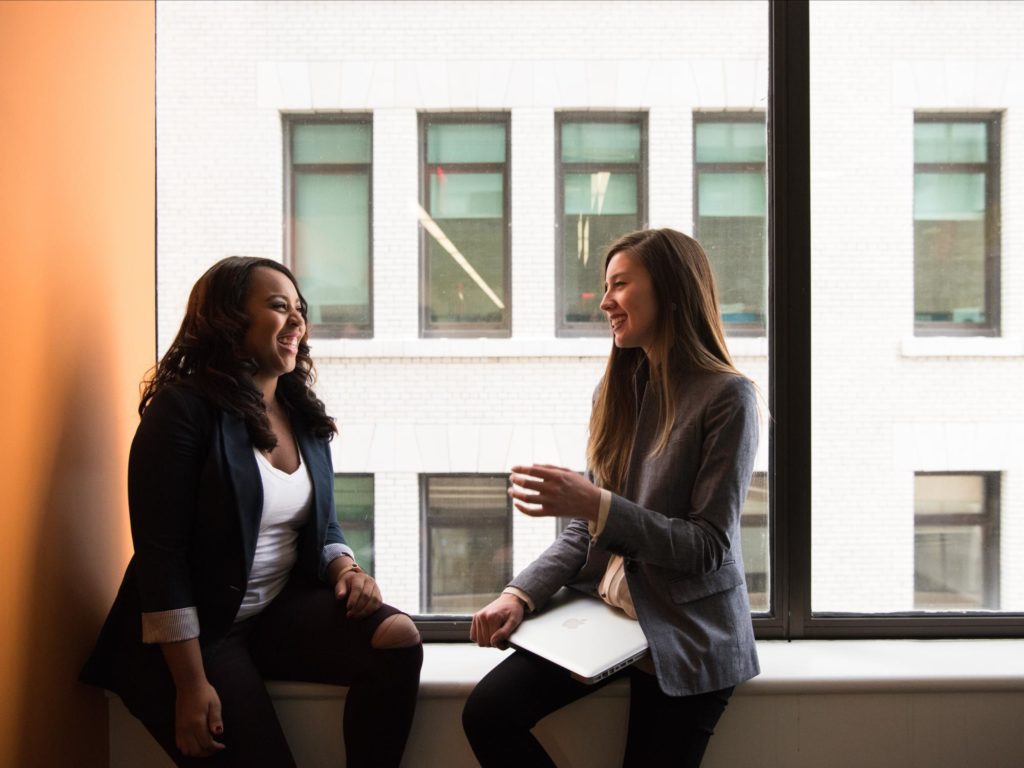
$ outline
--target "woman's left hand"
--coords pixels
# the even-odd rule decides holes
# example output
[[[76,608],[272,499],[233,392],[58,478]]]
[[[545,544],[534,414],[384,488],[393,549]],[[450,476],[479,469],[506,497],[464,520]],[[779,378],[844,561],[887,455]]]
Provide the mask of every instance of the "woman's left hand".
[[[368,574],[361,570],[351,569],[344,571],[335,583],[335,595],[340,602],[347,599],[346,614],[349,618],[362,618],[369,615],[378,609],[382,603],[381,592],[375,580]]]
[[[598,518],[601,493],[600,489],[577,473],[569,469],[540,463],[540,465],[514,466],[510,478],[511,485],[508,492],[518,510],[533,517],[580,517],[596,523]]]

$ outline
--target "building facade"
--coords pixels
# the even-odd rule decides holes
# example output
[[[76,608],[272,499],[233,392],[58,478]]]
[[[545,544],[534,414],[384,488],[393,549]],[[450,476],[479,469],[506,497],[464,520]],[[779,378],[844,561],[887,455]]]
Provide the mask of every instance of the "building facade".
[[[551,462],[582,471],[590,400],[611,344],[599,310],[604,242],[637,226],[674,227],[702,240],[715,265],[730,348],[737,364],[768,395],[765,108],[768,82],[767,5],[760,2],[258,2],[224,3],[157,2],[158,346],[162,353],[177,330],[189,288],[209,265],[226,254],[264,255],[292,266],[311,305],[319,394],[341,427],[333,446],[340,517],[390,602],[414,613],[469,613],[550,543],[560,522],[513,513],[505,496],[505,478],[513,463]],[[828,612],[1024,609],[1024,564],[1009,555],[1024,546],[1024,311],[1024,126],[1024,75],[1013,30],[1023,28],[1024,11],[1015,3],[812,3],[813,608]],[[744,551],[755,612],[768,610],[767,449],[770,429],[766,413],[754,487],[744,514]]]

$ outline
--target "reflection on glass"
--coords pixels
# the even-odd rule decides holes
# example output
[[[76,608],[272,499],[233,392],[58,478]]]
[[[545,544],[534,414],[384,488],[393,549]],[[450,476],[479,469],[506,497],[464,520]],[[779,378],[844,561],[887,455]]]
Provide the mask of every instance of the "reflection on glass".
[[[443,234],[442,239],[428,233],[426,237],[426,329],[467,328],[500,330],[507,328],[505,200],[506,170],[506,124],[482,122],[466,123],[432,122],[427,121],[426,128],[426,212]],[[445,237],[455,249],[445,248]]]
[[[496,476],[427,476],[425,480],[428,577],[426,583],[424,610],[431,613],[472,613],[496,597],[512,577],[511,531],[510,526],[511,504],[506,492],[507,482],[506,475]]]
[[[695,115],[694,144],[696,187],[695,237],[701,242],[715,269],[723,319],[728,332],[764,335],[765,329],[767,290],[767,270],[766,143],[764,117],[760,114],[700,113]]]
[[[560,167],[562,183],[561,296],[562,313],[559,320],[563,328],[588,328],[602,332],[607,328],[599,305],[603,295],[604,273],[603,257],[606,246],[620,236],[642,226],[641,174],[644,173],[642,151],[642,124],[639,117],[618,118],[619,122],[576,122],[563,116],[560,125]]]

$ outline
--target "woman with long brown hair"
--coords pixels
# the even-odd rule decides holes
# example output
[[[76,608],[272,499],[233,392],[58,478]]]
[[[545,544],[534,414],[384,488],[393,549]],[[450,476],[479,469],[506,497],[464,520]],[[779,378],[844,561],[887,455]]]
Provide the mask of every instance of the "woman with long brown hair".
[[[503,646],[528,611],[539,610],[564,584],[595,595],[639,621],[649,644],[650,658],[591,686],[574,680],[567,671],[524,651],[516,651],[483,679],[469,697],[462,717],[466,734],[481,766],[554,766],[530,730],[542,717],[620,677],[629,677],[631,689],[628,734],[623,766],[698,766],[715,727],[735,686],[759,673],[740,545],[740,515],[749,485],[758,438],[758,409],[754,385],[734,367],[725,343],[713,274],[705,252],[695,240],[669,228],[630,233],[609,246],[605,263],[605,292],[601,305],[608,318],[614,340],[605,373],[595,393],[589,433],[587,478],[565,468],[543,465],[513,466],[509,493],[519,510],[532,516],[573,517],[565,531],[490,604],[474,615],[470,637],[481,646]]]
[[[134,552],[97,646],[82,673],[82,680],[117,692],[178,766],[287,767],[295,764],[263,681],[267,679],[314,681],[349,686],[343,715],[347,766],[399,766],[415,709],[422,652],[419,634],[410,618],[383,602],[375,580],[358,566],[336,520],[329,444],[337,428],[311,387],[315,376],[308,343],[307,306],[290,271],[273,260],[232,256],[214,264],[193,287],[179,332],[146,384],[139,408],[141,418],[129,457],[129,506]]]

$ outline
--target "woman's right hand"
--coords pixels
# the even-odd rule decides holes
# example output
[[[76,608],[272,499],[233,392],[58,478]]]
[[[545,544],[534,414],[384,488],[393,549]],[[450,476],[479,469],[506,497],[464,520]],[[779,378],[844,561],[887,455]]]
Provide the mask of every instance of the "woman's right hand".
[[[219,736],[223,731],[220,699],[214,687],[204,680],[200,683],[181,687],[177,691],[175,709],[175,735],[176,745],[183,754],[190,757],[208,757],[225,748],[223,744],[215,740],[214,736]]]
[[[510,636],[523,620],[524,614],[524,606],[522,601],[514,595],[503,593],[473,616],[470,632],[470,639],[482,647],[495,647],[503,649],[507,647]]]

